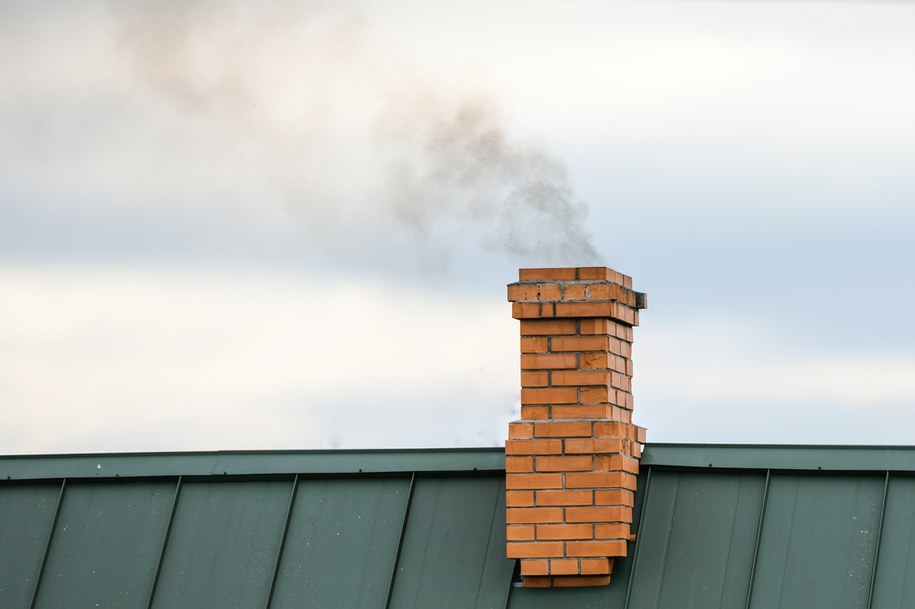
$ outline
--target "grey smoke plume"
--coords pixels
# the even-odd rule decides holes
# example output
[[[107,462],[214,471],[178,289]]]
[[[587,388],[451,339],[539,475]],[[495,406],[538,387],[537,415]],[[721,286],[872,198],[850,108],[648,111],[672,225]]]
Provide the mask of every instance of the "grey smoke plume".
[[[242,146],[258,152],[261,179],[279,191],[309,233],[371,234],[380,225],[404,231],[441,259],[468,242],[527,264],[594,262],[597,256],[591,237],[583,226],[588,206],[576,197],[565,166],[542,147],[513,137],[503,126],[495,102],[468,84],[448,87],[434,82],[428,73],[414,78],[403,57],[392,58],[370,41],[364,17],[330,5],[277,2],[256,4],[200,0],[191,2],[121,3],[111,5],[120,25],[120,47],[132,74],[177,109],[236,133]],[[352,181],[354,175],[365,181],[360,194],[332,182]],[[332,144],[338,131],[347,133],[346,145]],[[349,170],[354,163],[362,163],[360,170]]]
[[[414,102],[404,104],[404,95],[399,98],[401,106],[389,109],[383,128],[388,145],[400,153],[388,178],[388,204],[399,221],[424,235],[438,225],[456,225],[462,230],[477,231],[484,246],[522,261],[535,261],[544,263],[593,262],[598,258],[593,243],[583,224],[587,211],[587,205],[576,197],[565,166],[539,146],[518,141],[506,134],[494,105],[488,98],[450,95],[445,100],[440,92],[426,90],[419,95],[412,91]]]

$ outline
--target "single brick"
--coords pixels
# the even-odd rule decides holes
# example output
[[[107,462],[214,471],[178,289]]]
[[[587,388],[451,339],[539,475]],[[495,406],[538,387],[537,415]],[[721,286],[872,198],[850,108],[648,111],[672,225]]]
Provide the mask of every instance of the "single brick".
[[[578,279],[578,269],[574,267],[567,267],[563,268],[525,268],[519,269],[519,281],[523,282],[528,281],[532,282],[537,281],[574,281]]]
[[[609,369],[613,358],[619,358],[619,356],[612,355],[605,351],[595,351],[593,352],[582,352],[579,357],[579,365],[581,369],[596,369],[605,370]]]
[[[594,317],[609,318],[611,317],[626,321],[620,314],[626,312],[621,307],[620,303],[612,301],[588,301],[584,302],[563,302],[557,303],[555,311],[556,317],[567,318],[583,318]]]
[[[537,472],[559,472],[588,471],[592,471],[592,457],[589,455],[577,455],[573,456],[537,456],[536,461],[535,468]]]
[[[608,351],[610,340],[608,336],[554,336],[550,342],[550,350],[553,352],[571,352],[594,351]]]
[[[513,473],[532,473],[534,469],[533,457],[529,456],[522,457],[512,456],[508,456],[506,459],[506,472]]]
[[[594,503],[597,505],[621,505],[631,507],[634,505],[634,492],[624,489],[606,489],[594,491]],[[539,491],[535,495],[535,501],[539,502],[539,493],[548,491]],[[550,492],[561,492],[559,491],[549,491]]]
[[[552,386],[576,386],[599,385],[606,385],[609,379],[607,371],[599,370],[556,370],[551,373],[551,377],[550,381]]]
[[[623,539],[628,540],[630,533],[630,525],[627,523],[604,523],[600,524],[594,524],[594,539]]]
[[[521,389],[521,400],[522,404],[544,405],[545,404],[570,404],[578,402],[578,389],[573,387],[563,387],[565,388]]]
[[[628,488],[625,483],[625,477],[629,475],[622,472],[585,472],[581,473],[570,473],[565,475],[565,482],[566,488]]]
[[[511,508],[506,510],[506,523],[511,524],[559,523],[563,523],[563,508],[557,507],[547,507],[539,508]]]
[[[593,504],[593,491],[589,490],[539,490],[535,492],[535,501],[537,506],[589,506]]]
[[[587,284],[565,284],[563,292],[562,300],[567,301],[582,301],[587,299],[586,293],[587,289]]]
[[[550,407],[541,405],[521,405],[521,419],[526,420],[544,420],[550,418]]]
[[[547,371],[534,371],[522,370],[520,377],[522,387],[529,388],[547,387],[550,383],[549,374]]]
[[[610,574],[611,572],[613,560],[605,558],[592,558],[590,559],[584,559],[580,560],[580,571],[582,575],[597,575]]]
[[[562,474],[556,473],[532,474],[528,474],[506,473],[506,489],[533,489],[562,488]]]
[[[590,436],[592,432],[592,423],[589,421],[560,421],[556,422],[535,422],[535,437],[540,438],[560,438],[582,436]]]
[[[628,302],[627,291],[620,285],[609,283],[596,283],[589,285],[588,289],[589,299],[594,300],[616,300]]]
[[[571,557],[603,557],[626,556],[627,550],[627,545],[625,541],[608,540],[604,541],[574,541],[566,543],[566,556]],[[529,545],[527,544],[511,544],[514,545]]]
[[[526,576],[547,575],[549,572],[549,562],[546,560],[532,560],[530,559],[521,561],[521,571],[522,575]]]
[[[611,575],[598,575],[592,576],[578,575],[576,576],[560,576],[552,577],[551,586],[557,588],[581,587],[604,586],[610,584]]]
[[[542,303],[536,302],[512,302],[512,317],[516,319],[526,320],[529,319],[538,319],[542,317],[553,317],[551,310],[546,314],[544,314]]]
[[[521,336],[547,336],[574,335],[578,333],[578,324],[576,320],[572,319],[564,319],[560,320],[548,319],[542,320],[521,320],[520,325],[520,332]]]
[[[612,414],[612,406],[608,404],[589,404],[587,405],[558,405],[551,407],[551,419],[555,420],[568,419],[600,419],[609,418]]]
[[[508,543],[506,550],[507,558],[513,559],[524,558],[555,558],[562,557],[564,550],[562,542],[554,542]],[[583,542],[573,542],[576,543],[585,543]]]
[[[632,425],[619,421],[601,421],[594,424],[594,433],[595,437],[613,437],[634,439],[636,434]]]
[[[552,582],[553,578],[548,576],[530,576],[524,575],[523,584],[525,588],[548,588],[552,587]],[[522,561],[522,572],[523,568],[524,561]]]
[[[571,507],[565,508],[565,520],[569,523],[632,522],[632,512],[631,508],[620,506],[598,506],[594,507]]]
[[[510,525],[506,527],[506,537],[507,541],[535,541],[535,527],[532,525]]]
[[[578,575],[579,571],[579,561],[574,559],[554,559],[549,561],[549,570],[551,575]]]
[[[536,525],[536,536],[537,540],[581,540],[594,538],[593,529],[593,525],[589,524],[552,524],[548,525]]]
[[[541,370],[574,369],[578,367],[578,356],[574,353],[549,353],[545,354],[521,354],[521,370]]]
[[[580,322],[580,334],[585,335],[607,335],[611,334],[610,329],[613,323],[609,320],[604,318],[592,318],[590,319],[585,319]]]
[[[571,438],[564,440],[565,448],[565,453],[576,454],[594,454],[609,453],[613,454],[621,452],[623,447],[623,440],[619,438],[593,438],[583,439]]]
[[[536,440],[507,440],[505,451],[506,455],[519,455],[558,454],[562,454],[562,441],[554,439],[538,439]]]
[[[514,421],[509,423],[509,439],[529,439],[533,437],[533,423]]]
[[[506,491],[506,507],[533,507],[534,503],[534,491],[530,490],[513,490],[509,491]]]
[[[595,280],[604,281],[608,280],[617,273],[608,267],[578,267],[578,279],[582,280],[597,281]]]
[[[548,337],[544,336],[522,336],[520,339],[520,353],[546,353],[548,350]]]

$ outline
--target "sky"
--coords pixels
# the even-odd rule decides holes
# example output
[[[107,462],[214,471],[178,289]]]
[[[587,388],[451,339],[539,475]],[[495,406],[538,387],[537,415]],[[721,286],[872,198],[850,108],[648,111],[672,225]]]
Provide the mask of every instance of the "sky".
[[[65,3],[15,0],[0,4],[0,452],[10,454],[134,451],[498,446],[519,412],[517,327],[504,291],[521,267],[606,265],[633,277],[634,288],[650,295],[634,343],[635,422],[648,428],[648,442],[856,444],[915,443],[915,40],[915,2],[777,1],[338,2],[146,1]]]

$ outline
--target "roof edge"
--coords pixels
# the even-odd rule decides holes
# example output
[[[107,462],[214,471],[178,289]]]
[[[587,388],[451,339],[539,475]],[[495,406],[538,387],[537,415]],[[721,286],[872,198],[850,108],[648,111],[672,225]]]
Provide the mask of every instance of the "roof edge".
[[[198,452],[29,455],[0,456],[0,480],[91,479],[144,477],[279,475],[334,475],[426,472],[431,473],[504,471],[504,450],[500,447],[486,448],[411,449],[282,451],[222,451]]]

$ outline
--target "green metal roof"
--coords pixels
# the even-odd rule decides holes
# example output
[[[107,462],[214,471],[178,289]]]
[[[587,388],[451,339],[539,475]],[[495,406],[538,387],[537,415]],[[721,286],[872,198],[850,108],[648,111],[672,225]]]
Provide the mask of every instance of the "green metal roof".
[[[514,563],[504,558],[504,494],[502,449],[368,451],[241,452],[0,457],[0,606],[4,609],[59,607],[141,608],[434,607],[691,609],[696,608],[906,608],[915,606],[915,447],[847,447],[648,445],[643,458],[635,518],[637,538],[627,559],[616,561],[610,587],[542,590],[511,587]]]

